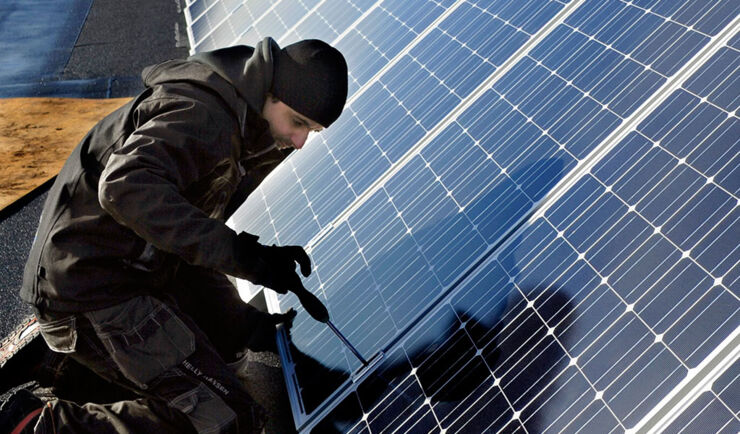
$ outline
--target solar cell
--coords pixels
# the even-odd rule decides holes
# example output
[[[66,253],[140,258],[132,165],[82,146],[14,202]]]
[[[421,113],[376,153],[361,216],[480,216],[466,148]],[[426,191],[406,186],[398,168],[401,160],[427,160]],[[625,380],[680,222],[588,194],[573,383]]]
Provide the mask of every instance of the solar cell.
[[[707,430],[708,432],[725,433],[732,433],[740,431],[740,424],[734,416],[716,400],[711,400],[711,394],[707,392],[691,405],[691,407],[667,429],[679,432],[689,432],[701,430]]]
[[[740,401],[737,399],[740,386],[740,361],[735,361],[712,385],[711,390],[725,406],[729,408],[732,413],[737,415],[740,410]]]
[[[330,333],[300,310],[290,333],[290,351],[284,354],[299,426],[317,431],[376,432],[389,428],[405,431],[623,431],[638,427],[737,331],[740,320],[738,293],[738,130],[739,70],[736,3],[731,1],[588,1],[466,2],[314,1],[290,7],[290,2],[206,5],[203,0],[188,5],[196,51],[237,42],[253,43],[270,33],[282,43],[312,36],[329,40],[345,53],[350,67],[350,99],[340,120],[276,170],[234,216],[234,226],[263,236],[262,242],[308,245],[316,268],[305,286],[325,300],[334,320],[365,356],[384,350],[383,364],[365,380],[354,383],[348,375],[361,366]],[[691,404],[667,429],[703,426],[705,418],[730,431],[739,422],[727,392],[692,392]],[[297,306],[295,296],[282,297],[274,308]]]

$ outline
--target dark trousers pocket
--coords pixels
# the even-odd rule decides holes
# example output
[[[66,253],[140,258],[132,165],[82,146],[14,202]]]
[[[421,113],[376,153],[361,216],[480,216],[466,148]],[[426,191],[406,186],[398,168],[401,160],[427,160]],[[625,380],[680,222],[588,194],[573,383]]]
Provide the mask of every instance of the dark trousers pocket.
[[[227,428],[236,422],[236,413],[218,396],[204,384],[201,383],[190,391],[182,394],[168,403],[172,407],[178,409],[186,415],[198,433],[218,433],[225,432]]]
[[[123,375],[142,389],[148,389],[147,384],[166,371],[179,364],[195,351],[195,338],[193,333],[184,323],[167,305],[152,297],[140,296],[113,307],[90,312],[85,314]]]
[[[41,335],[51,350],[60,353],[72,353],[75,351],[77,339],[76,320],[75,316],[68,316],[63,318],[49,321],[38,318]]]

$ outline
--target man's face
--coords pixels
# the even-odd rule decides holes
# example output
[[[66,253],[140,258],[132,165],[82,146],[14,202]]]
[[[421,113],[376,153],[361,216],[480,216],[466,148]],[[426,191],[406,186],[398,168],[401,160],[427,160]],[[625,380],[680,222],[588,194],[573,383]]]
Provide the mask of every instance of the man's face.
[[[301,149],[305,143],[309,133],[313,131],[320,131],[324,128],[319,124],[295,111],[290,107],[268,93],[263,109],[262,116],[269,124],[270,132],[279,148],[282,149],[292,148]]]

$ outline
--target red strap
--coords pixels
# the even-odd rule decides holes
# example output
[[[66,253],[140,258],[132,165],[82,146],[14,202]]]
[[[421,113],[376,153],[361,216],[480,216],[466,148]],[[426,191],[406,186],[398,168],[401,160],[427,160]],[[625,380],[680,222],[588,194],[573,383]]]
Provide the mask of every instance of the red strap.
[[[21,434],[21,433],[24,429],[34,418],[40,414],[43,408],[40,408],[33,411],[26,416],[16,427],[11,433],[12,434]]]

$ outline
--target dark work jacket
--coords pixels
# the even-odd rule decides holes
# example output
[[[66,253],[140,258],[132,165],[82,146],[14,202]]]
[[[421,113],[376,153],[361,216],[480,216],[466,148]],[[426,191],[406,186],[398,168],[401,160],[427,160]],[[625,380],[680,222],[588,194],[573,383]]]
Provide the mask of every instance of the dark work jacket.
[[[260,115],[265,96],[271,85],[273,60],[280,47],[268,37],[255,48],[239,46],[196,55],[187,60],[174,60],[146,68],[142,74],[147,90],[103,119],[86,135],[67,160],[49,193],[25,270],[21,294],[23,300],[38,307],[59,312],[83,312],[113,305],[137,295],[151,293],[166,286],[182,262],[242,278],[250,278],[254,272],[250,264],[237,261],[237,234],[225,224],[227,218],[272,169],[288,155],[276,148],[267,123]]]

